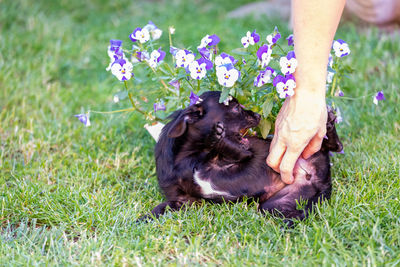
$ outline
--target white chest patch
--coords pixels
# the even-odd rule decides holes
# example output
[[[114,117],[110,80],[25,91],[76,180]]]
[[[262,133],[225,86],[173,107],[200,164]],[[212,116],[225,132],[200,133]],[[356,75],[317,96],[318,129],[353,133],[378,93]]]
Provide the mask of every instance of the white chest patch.
[[[212,184],[208,181],[202,180],[199,175],[199,173],[200,172],[196,171],[194,173],[194,179],[195,183],[199,185],[201,188],[202,195],[206,197],[217,196],[221,196],[232,197],[232,195],[227,192],[221,191],[214,189]]]

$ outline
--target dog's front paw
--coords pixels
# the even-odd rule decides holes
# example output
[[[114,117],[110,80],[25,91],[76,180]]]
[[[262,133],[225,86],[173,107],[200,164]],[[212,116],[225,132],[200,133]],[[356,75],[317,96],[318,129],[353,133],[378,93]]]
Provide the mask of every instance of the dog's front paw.
[[[214,126],[214,132],[215,138],[219,140],[225,137],[225,128],[223,123],[221,122],[217,122]]]

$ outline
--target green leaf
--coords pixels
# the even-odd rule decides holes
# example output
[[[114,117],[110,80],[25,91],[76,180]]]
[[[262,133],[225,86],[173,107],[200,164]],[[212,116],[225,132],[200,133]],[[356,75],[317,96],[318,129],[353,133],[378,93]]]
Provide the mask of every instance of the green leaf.
[[[265,139],[268,135],[271,129],[272,124],[267,118],[263,118],[260,123],[259,125],[260,131],[262,135],[263,138]]]
[[[273,107],[273,99],[269,97],[265,100],[265,101],[262,106],[262,113],[264,118],[268,117],[269,113],[270,114]]]
[[[224,87],[220,96],[219,103],[223,103],[228,97],[229,95],[230,89],[225,87],[225,89]]]

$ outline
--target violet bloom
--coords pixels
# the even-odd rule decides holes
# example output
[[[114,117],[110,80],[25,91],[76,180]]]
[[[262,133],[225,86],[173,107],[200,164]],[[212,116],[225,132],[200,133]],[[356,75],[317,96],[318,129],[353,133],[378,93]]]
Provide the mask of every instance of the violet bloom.
[[[256,30],[255,30],[251,33],[249,30],[246,34],[246,36],[242,37],[241,40],[242,45],[246,48],[250,45],[254,45],[255,43],[259,42],[260,38],[258,34],[257,35]]]
[[[189,73],[190,71],[190,76],[194,79],[200,80],[205,77],[207,72],[206,67],[206,63],[200,63],[199,60],[198,60],[191,62],[188,67]]]
[[[150,67],[155,68],[156,68],[161,61],[165,58],[166,53],[159,48],[158,50],[154,50],[150,55],[150,59],[147,60],[148,63]]]
[[[373,102],[376,105],[378,105],[378,102],[381,101],[386,100],[385,96],[384,95],[383,91],[379,91],[379,93],[378,91],[374,97]]]
[[[149,41],[150,37],[149,31],[147,29],[143,29],[139,27],[135,29],[130,36],[129,36],[132,42],[140,41],[138,42],[143,43]]]
[[[108,46],[108,50],[107,51],[108,55],[110,58],[110,62],[107,68],[106,67],[106,71],[108,71],[110,70],[112,65],[116,60],[121,59],[128,60],[123,52],[122,45],[122,41],[120,40],[110,40],[110,46]]]
[[[294,43],[293,34],[290,34],[286,39],[288,42],[288,46],[294,46]]]
[[[216,75],[218,79],[219,84],[226,87],[232,87],[238,79],[240,75],[240,72],[236,69],[234,68],[232,64],[228,64],[226,65],[222,65],[218,67],[216,71]]]
[[[120,47],[121,49],[122,44],[122,41],[120,40],[115,39],[111,39],[110,42],[110,50],[113,51],[117,51]]]
[[[217,35],[213,34],[215,35],[207,35],[203,37],[199,46],[198,45],[198,49],[201,48],[203,48],[209,46],[213,46],[217,45],[220,41],[220,39]]]
[[[281,37],[281,34],[279,32],[277,27],[275,27],[274,31],[275,32],[271,34],[266,37],[266,39],[270,46],[274,45]]]
[[[204,63],[206,64],[206,70],[208,70],[212,69],[213,65],[212,61],[209,60],[203,57],[201,57],[201,58],[197,60],[199,64],[200,65]]]
[[[339,88],[339,90],[335,92],[335,96],[338,97],[343,97],[344,95],[343,90],[342,92]]]
[[[267,66],[271,60],[272,50],[268,45],[264,45],[260,47],[257,52],[257,56],[259,60],[261,65],[263,68]]]
[[[237,60],[232,56],[226,53],[221,53],[220,55],[215,58],[215,63],[216,67],[218,67],[222,65],[230,64],[235,65],[237,62]]]
[[[89,118],[89,113],[85,114],[81,114],[73,115],[78,118],[81,123],[82,123],[87,127],[91,125]]]
[[[170,48],[169,52],[175,57],[177,52],[181,49],[179,49],[173,46],[170,46]]]
[[[178,80],[171,80],[168,84],[174,87],[176,91],[178,91],[179,93],[180,87],[180,81]]]
[[[271,81],[272,76],[275,72],[275,70],[270,67],[266,67],[266,69],[262,71],[260,71],[259,75],[255,78],[254,85],[254,86],[259,87],[260,87],[267,83]]]
[[[205,47],[200,47],[202,48],[198,48],[198,50],[201,56],[205,58],[206,59],[211,60],[212,58],[212,54],[210,50]]]
[[[190,100],[189,106],[200,103],[203,100],[200,97],[191,91],[189,98]]]
[[[166,107],[163,101],[158,102],[154,103],[153,107],[154,109],[155,114],[157,111],[161,110],[165,111],[166,109]]]
[[[347,43],[341,39],[340,39],[333,41],[333,49],[335,53],[336,57],[343,57],[350,54],[350,49]]]
[[[288,75],[284,77],[280,75],[279,75],[277,76],[276,76],[273,82],[274,87],[275,86],[280,98],[286,98],[286,97],[294,95],[294,89],[296,86],[295,80],[293,76],[292,75]]]
[[[297,62],[294,51],[289,51],[286,57],[282,57],[280,58],[280,62],[281,72],[286,75],[294,73],[298,63]]]
[[[147,25],[142,28],[145,29],[150,33],[153,40],[156,40],[160,38],[162,34],[162,30],[157,27],[152,21],[149,21]]]
[[[189,65],[189,64],[193,62],[195,58],[195,55],[189,51],[187,50],[181,50],[177,51],[175,56],[176,62],[176,66],[179,67],[187,68]]]
[[[130,79],[133,75],[132,71],[133,69],[133,65],[128,60],[122,59],[118,59],[112,64],[111,69],[112,74],[118,78],[118,80],[122,81],[126,81]]]

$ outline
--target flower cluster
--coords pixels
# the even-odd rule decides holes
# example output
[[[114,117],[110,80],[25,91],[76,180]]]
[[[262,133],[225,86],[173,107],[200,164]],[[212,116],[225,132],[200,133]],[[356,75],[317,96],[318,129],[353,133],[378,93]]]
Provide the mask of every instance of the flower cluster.
[[[121,101],[128,98],[132,108],[113,111],[118,112],[134,110],[143,114],[146,120],[153,121],[162,121],[167,118],[168,114],[177,109],[200,103],[202,99],[198,96],[203,92],[210,90],[221,90],[220,102],[228,105],[230,100],[235,97],[244,105],[255,112],[262,114],[262,122],[259,130],[264,137],[268,134],[285,99],[292,96],[296,93],[296,81],[294,75],[298,64],[294,50],[294,38],[292,34],[284,38],[277,27],[263,38],[254,30],[246,32],[240,40],[241,47],[228,52],[219,50],[220,36],[210,33],[201,38],[197,46],[185,47],[177,47],[173,45],[172,38],[176,31],[174,27],[169,27],[168,33],[169,49],[164,50],[158,45],[158,41],[163,37],[163,31],[156,26],[153,22],[149,21],[147,25],[135,28],[129,36],[131,49],[123,49],[121,40],[111,40],[107,51],[110,61],[106,70],[111,72],[116,78],[124,84],[124,90],[114,95],[113,99],[116,105],[122,105]],[[342,58],[350,54],[350,49],[347,43],[339,39],[334,41],[332,45],[333,53],[329,58],[327,69],[327,88],[330,104],[336,111],[338,123],[342,120],[339,109],[333,98],[344,99],[344,93],[340,86],[342,80],[349,71],[348,67],[341,62]],[[86,126],[90,126],[89,113],[74,115]],[[372,98],[375,104],[385,99],[382,90]],[[169,51],[172,58],[168,59],[165,51]],[[134,76],[134,70],[140,77]]]

